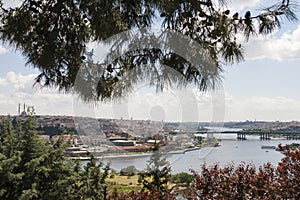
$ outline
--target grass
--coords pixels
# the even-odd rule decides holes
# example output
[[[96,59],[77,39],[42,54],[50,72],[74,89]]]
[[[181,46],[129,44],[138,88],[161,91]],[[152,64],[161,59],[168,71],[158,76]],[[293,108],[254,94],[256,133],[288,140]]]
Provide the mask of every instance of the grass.
[[[127,193],[131,191],[139,191],[142,189],[142,185],[138,183],[138,175],[130,176],[122,176],[118,174],[114,174],[111,176],[112,174],[110,174],[106,180],[109,186],[108,187],[108,192],[111,193],[115,190],[116,190],[120,193]],[[168,183],[169,190],[170,189],[172,188],[177,185],[173,183]],[[180,186],[182,187],[178,187],[177,190],[185,190],[186,188],[186,186]]]
[[[123,176],[116,174],[115,174],[113,178],[108,178],[107,181],[109,183],[113,183],[122,184],[129,185],[129,184],[133,185],[137,185],[138,183],[138,175],[130,176]]]
[[[114,174],[113,178],[110,178],[106,179],[106,181],[109,185],[109,192],[113,192],[116,188],[116,190],[121,193],[126,193],[130,191],[135,190],[136,191],[141,189],[141,185],[138,182],[138,175],[130,176],[121,176],[117,174]]]

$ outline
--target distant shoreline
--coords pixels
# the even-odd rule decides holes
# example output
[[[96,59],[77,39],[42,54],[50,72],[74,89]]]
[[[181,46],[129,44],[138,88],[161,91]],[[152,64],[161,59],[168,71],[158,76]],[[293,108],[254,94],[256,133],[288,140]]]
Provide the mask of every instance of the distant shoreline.
[[[125,154],[111,155],[95,156],[95,158],[100,160],[101,159],[108,159],[110,158],[115,159],[119,158],[134,157],[141,157],[150,156],[153,154],[151,153],[137,153],[133,154]],[[165,152],[161,153],[164,155],[181,154],[185,154],[186,152],[198,150],[202,148],[203,147],[193,147],[195,148],[191,148],[175,151]],[[78,157],[66,157],[67,159],[72,160],[90,160],[90,157],[88,156],[80,156]]]

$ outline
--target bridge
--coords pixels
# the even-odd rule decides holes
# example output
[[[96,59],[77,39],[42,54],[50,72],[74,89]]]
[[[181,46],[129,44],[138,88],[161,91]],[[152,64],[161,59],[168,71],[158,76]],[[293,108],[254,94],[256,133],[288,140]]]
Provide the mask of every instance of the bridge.
[[[176,132],[168,132],[168,134],[210,134],[208,133],[215,134],[236,134],[238,140],[244,140],[248,139],[245,137],[248,135],[253,135],[260,136],[260,139],[263,140],[270,140],[272,135],[273,136],[276,135],[280,135],[284,137],[288,140],[296,140],[300,139],[300,131],[260,131],[242,130],[236,131],[232,130],[228,131],[224,131],[206,130],[202,130],[200,131],[196,131]]]
[[[295,140],[300,139],[300,131],[250,131],[245,130],[241,131],[228,131],[216,132],[212,132],[208,131],[207,133],[212,133],[231,134],[237,134],[237,139],[240,140],[246,140],[246,136],[249,135],[259,135],[261,140],[270,140],[271,136],[274,135],[279,135],[283,136],[288,140]]]

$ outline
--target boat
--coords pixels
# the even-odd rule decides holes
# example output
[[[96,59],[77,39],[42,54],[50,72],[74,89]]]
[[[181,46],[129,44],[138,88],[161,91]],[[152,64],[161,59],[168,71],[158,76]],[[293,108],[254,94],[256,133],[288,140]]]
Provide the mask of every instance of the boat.
[[[276,146],[272,145],[263,145],[262,144],[261,149],[276,149]]]

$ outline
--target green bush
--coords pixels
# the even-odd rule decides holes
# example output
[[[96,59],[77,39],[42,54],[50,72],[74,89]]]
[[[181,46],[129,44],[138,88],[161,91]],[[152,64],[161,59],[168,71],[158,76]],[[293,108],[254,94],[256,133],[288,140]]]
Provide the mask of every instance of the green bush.
[[[178,173],[172,176],[171,178],[171,182],[176,183],[180,183],[188,185],[192,182],[194,177],[192,176],[194,175],[184,172],[180,172],[182,173]]]
[[[120,174],[122,176],[134,176],[138,171],[135,166],[131,165],[132,166],[129,166],[125,168],[121,169]]]

